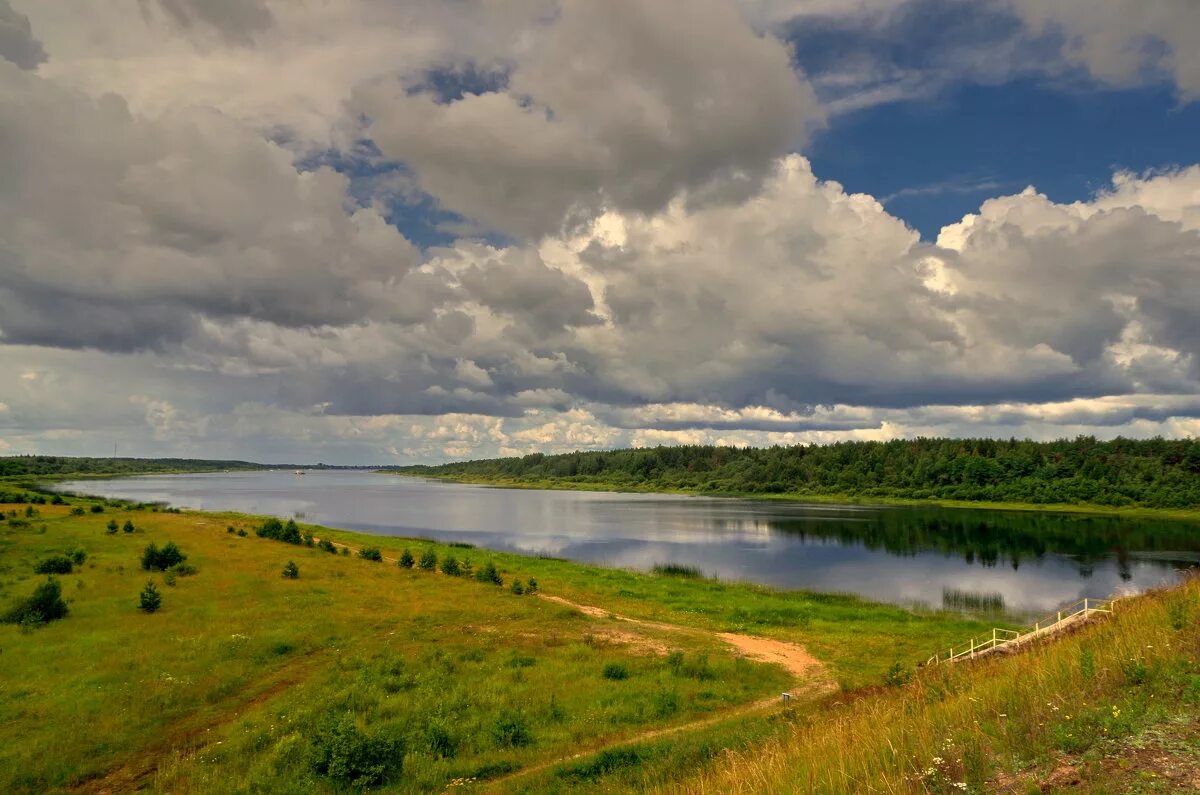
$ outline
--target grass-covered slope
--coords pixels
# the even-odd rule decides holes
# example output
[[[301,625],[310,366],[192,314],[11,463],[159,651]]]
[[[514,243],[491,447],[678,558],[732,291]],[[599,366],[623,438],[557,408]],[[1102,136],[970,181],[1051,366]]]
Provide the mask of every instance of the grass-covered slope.
[[[732,630],[805,644],[845,686],[879,681],[893,660],[915,662],[937,646],[976,633],[983,625],[958,617],[916,614],[851,598],[794,593],[673,576],[646,575],[419,541],[366,536],[300,525],[296,531],[360,549],[376,547],[381,561],[258,536],[261,519],[246,516],[167,512],[71,497],[66,505],[0,505],[0,609],[18,623],[0,624],[0,792],[123,791],[143,786],[166,791],[332,791],[368,785],[399,791],[437,791],[457,781],[477,787],[574,752],[735,711],[796,684],[782,668],[737,657],[717,633]],[[536,578],[541,592],[659,623],[635,624],[591,615],[510,587]],[[27,601],[54,578],[68,612],[44,625]],[[492,562],[503,585],[439,571],[449,556],[481,573]],[[769,736],[779,727],[762,717],[747,717],[725,739]],[[172,541],[187,559],[166,571],[142,569],[143,561],[173,563],[166,544]],[[148,581],[162,598],[156,613],[139,609]],[[711,744],[697,752],[694,733],[683,732],[677,742],[711,762]],[[407,548],[418,562],[410,569],[395,564]],[[419,559],[435,554],[439,569],[421,569]],[[298,577],[283,576],[287,562],[295,562]]]
[[[725,758],[713,769],[663,788],[670,792],[772,793],[777,792],[854,793],[870,792],[995,793],[1082,792],[1111,794],[1192,791],[1200,786],[1200,578],[1193,578],[1182,587],[1120,602],[1115,615],[1011,658],[993,658],[924,670],[909,685],[815,710],[784,735]]]
[[[1051,442],[979,439],[922,439],[762,448],[688,446],[528,456],[402,468],[401,472],[496,484],[700,492],[705,493],[908,499],[1175,509],[1200,508],[1200,440],[1118,439],[1107,441],[1081,437]]]

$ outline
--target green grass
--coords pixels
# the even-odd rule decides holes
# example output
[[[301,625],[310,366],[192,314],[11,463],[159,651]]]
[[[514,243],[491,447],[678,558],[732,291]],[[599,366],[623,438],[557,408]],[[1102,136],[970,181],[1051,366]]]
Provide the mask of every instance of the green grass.
[[[974,793],[1047,791],[1053,788],[1052,771],[1064,765],[1080,766],[1088,792],[1140,792],[1139,775],[1113,775],[1100,762],[1113,754],[1137,750],[1137,738],[1179,723],[1193,728],[1200,713],[1200,578],[1193,578],[1180,587],[1124,601],[1111,619],[1100,621],[1011,658],[998,657],[925,670],[908,685],[809,712],[807,720],[761,745],[728,755],[713,767],[668,782],[662,789],[669,792],[813,792],[832,793],[885,792]],[[1175,762],[1200,775],[1200,759],[1163,748],[1176,755]],[[1194,743],[1195,731],[1183,733]]]
[[[254,536],[257,517],[132,509],[126,503],[72,498],[66,506],[36,505],[37,516],[0,523],[0,608],[28,595],[43,579],[32,567],[46,556],[83,549],[87,560],[71,574],[60,576],[70,615],[38,629],[0,626],[0,791],[54,791],[84,784],[118,790],[146,786],[175,791],[281,790],[331,791],[336,783],[313,768],[315,735],[345,714],[364,736],[405,748],[399,791],[440,789],[456,779],[485,779],[649,730],[691,722],[772,695],[793,684],[783,669],[738,658],[712,634],[675,632],[588,617],[571,608],[474,580],[394,565],[403,549],[495,565],[504,581],[538,579],[541,591],[620,613],[707,630],[733,630],[805,642],[846,686],[876,682],[892,658],[914,662],[938,645],[975,634],[983,625],[958,616],[917,613],[847,597],[775,590],[713,580],[657,576],[407,539],[382,538],[305,525],[301,529],[339,544],[378,548],[387,565]],[[177,543],[196,572],[186,577],[139,568],[147,544]],[[138,610],[138,595],[149,580],[157,584],[163,607],[151,615]],[[135,533],[107,533],[109,520],[134,520]],[[298,580],[279,576],[289,559],[300,567]],[[72,509],[95,504],[105,511],[72,516]],[[667,649],[683,653],[683,663],[660,652]],[[870,649],[887,650],[887,661],[876,660]]]

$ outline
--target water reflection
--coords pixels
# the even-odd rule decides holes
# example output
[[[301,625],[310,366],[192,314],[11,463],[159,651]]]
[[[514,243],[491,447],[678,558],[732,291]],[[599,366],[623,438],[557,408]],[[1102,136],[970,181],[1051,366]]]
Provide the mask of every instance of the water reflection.
[[[326,471],[297,476],[289,472],[229,473],[148,477],[66,484],[65,488],[142,501],[159,501],[196,508],[306,517],[309,521],[379,534],[467,541],[483,547],[642,569],[667,560],[699,567],[713,575],[779,586],[850,592],[885,601],[969,607],[972,601],[1023,612],[1048,610],[1065,601],[1151,587],[1173,578],[1178,569],[1200,562],[1200,536],[1192,523],[1072,515],[899,507],[808,505],[739,501],[714,498],[495,489],[415,480],[367,473]]]

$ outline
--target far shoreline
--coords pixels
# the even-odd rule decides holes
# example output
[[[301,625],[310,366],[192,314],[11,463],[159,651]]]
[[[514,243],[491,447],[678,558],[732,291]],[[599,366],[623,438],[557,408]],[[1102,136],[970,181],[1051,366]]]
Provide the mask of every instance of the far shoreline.
[[[1081,503],[1047,503],[1007,502],[904,498],[792,492],[769,494],[753,492],[716,492],[691,489],[670,489],[557,480],[530,480],[442,475],[413,471],[379,469],[378,473],[470,485],[522,490],[546,490],[691,496],[802,504],[892,507],[930,507],[1039,513],[1059,513],[1142,519],[1163,519],[1175,521],[1200,521],[1200,508],[1181,509],[1111,506]]]

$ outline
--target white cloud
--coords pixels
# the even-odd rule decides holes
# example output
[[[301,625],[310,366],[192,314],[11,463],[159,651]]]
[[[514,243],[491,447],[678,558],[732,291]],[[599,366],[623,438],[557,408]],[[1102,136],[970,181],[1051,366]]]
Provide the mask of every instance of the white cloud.
[[[1190,0],[1054,0],[1008,0],[1022,20],[1036,33],[1051,31],[1059,33],[1064,37],[1063,53],[1068,60],[1083,66],[1099,79],[1119,85],[1137,84],[1145,80],[1147,71],[1160,71],[1171,78],[1184,98],[1191,100],[1200,97],[1200,5]]]

